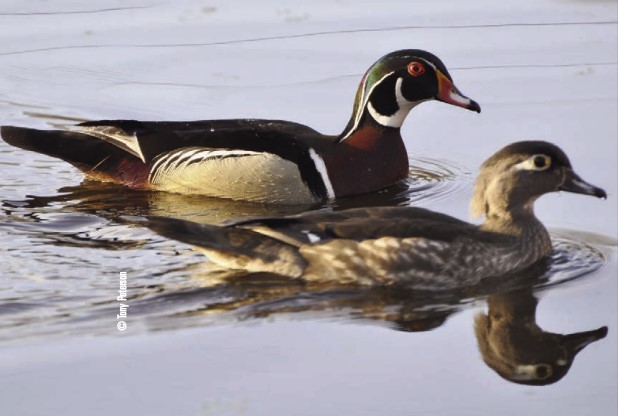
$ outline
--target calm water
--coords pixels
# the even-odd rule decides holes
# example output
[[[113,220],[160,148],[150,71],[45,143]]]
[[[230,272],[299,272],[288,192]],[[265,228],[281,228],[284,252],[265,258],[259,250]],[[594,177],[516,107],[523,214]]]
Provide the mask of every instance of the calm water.
[[[481,116],[433,102],[414,108],[403,129],[411,159],[409,183],[378,194],[347,199],[327,207],[275,207],[149,192],[84,181],[80,173],[65,163],[0,144],[0,414],[111,414],[122,411],[144,414],[232,415],[315,414],[453,415],[510,414],[616,415],[618,408],[617,219],[617,10],[615,2],[542,1],[482,2],[316,2],[177,2],[109,1],[102,7],[66,0],[51,3],[4,1],[0,7],[0,124],[53,128],[86,119],[125,118],[160,120],[250,117],[291,119],[334,134],[347,123],[356,85],[369,64],[387,52],[401,48],[422,47],[442,57],[461,90],[482,104]],[[361,205],[414,204],[468,219],[467,206],[477,166],[498,148],[516,139],[549,139],[565,149],[579,174],[609,192],[607,201],[570,194],[545,196],[537,205],[537,215],[549,226],[556,249],[547,263],[495,288],[440,295],[373,289],[302,286],[268,276],[247,280],[214,268],[188,246],[160,237],[144,226],[144,215],[163,215],[212,223],[255,215],[287,214],[312,209],[338,209]],[[540,331],[513,340],[507,355],[547,354],[558,335],[595,330],[593,342],[576,356],[566,375],[556,373],[553,385],[521,386],[498,375],[489,355],[478,348],[486,339],[475,324],[518,309],[510,326],[527,328],[535,321]],[[128,303],[127,330],[117,331],[119,273],[127,273]]]

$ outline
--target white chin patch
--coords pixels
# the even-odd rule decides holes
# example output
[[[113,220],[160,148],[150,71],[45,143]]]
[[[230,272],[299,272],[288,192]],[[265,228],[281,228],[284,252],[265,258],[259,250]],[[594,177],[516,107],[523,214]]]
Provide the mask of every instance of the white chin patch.
[[[395,91],[398,109],[394,114],[388,115],[382,115],[376,110],[370,102],[367,103],[367,108],[369,113],[376,122],[381,125],[386,127],[399,128],[402,126],[410,110],[423,101],[411,102],[404,98],[401,89],[403,79],[398,77],[395,87]]]

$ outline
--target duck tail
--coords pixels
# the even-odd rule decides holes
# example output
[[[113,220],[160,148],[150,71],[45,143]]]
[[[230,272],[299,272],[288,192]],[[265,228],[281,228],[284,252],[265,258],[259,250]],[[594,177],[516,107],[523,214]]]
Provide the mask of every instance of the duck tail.
[[[115,154],[123,152],[112,145],[96,139],[89,135],[77,132],[57,130],[41,130],[10,126],[1,126],[0,133],[3,140],[10,145],[61,159],[81,169],[93,167],[100,163],[103,155]]]
[[[148,217],[148,227],[160,235],[195,246],[206,254],[211,261],[227,268],[236,269],[242,269],[252,272],[267,272],[296,278],[301,276],[306,265],[305,261],[298,251],[298,247],[248,229],[231,226],[219,226],[163,217]]]
[[[137,188],[147,188],[148,166],[139,159],[116,146],[85,133],[73,131],[55,130],[41,130],[3,125],[0,129],[0,135],[5,142],[13,146],[26,150],[32,151],[63,160],[71,164],[83,172],[88,176],[100,180],[121,183]]]

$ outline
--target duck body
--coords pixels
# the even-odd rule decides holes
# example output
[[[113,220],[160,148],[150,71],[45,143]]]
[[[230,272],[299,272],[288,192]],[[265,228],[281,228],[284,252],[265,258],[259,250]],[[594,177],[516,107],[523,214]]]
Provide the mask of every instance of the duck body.
[[[253,272],[269,272],[310,281],[368,285],[404,285],[423,290],[450,290],[482,283],[484,279],[498,277],[523,270],[548,255],[552,248],[548,232],[532,211],[533,201],[542,194],[559,190],[605,197],[604,191],[585,182],[574,173],[566,156],[558,147],[546,142],[520,142],[506,147],[485,162],[478,177],[472,207],[484,207],[486,219],[481,225],[474,225],[443,214],[416,207],[391,207],[361,208],[331,212],[312,212],[288,217],[245,220],[221,226],[163,218],[150,218],[149,227],[162,235],[194,245],[207,254],[210,260],[225,267]],[[546,165],[539,168],[541,158]]]
[[[450,289],[478,284],[483,279],[490,276],[499,276],[514,270],[521,270],[551,252],[551,244],[548,233],[539,221],[527,224],[520,235],[483,231],[480,227],[443,214],[416,207],[378,207],[353,209],[324,213],[320,212],[283,218],[259,219],[228,224],[224,227],[165,218],[151,219],[150,228],[163,235],[195,245],[213,261],[228,268],[259,272],[267,271],[309,281],[346,284],[385,285],[401,284],[423,290]],[[234,241],[234,250],[222,249],[219,245],[210,246],[211,241]]]
[[[400,218],[375,220],[376,234],[359,236],[352,241],[337,240],[301,247],[299,251],[310,265],[303,274],[305,280],[321,280],[328,276],[328,280],[355,283],[359,283],[358,276],[364,276],[360,283],[374,285],[408,284],[407,280],[416,289],[432,290],[438,287],[446,290],[478,284],[487,277],[503,275],[511,271],[524,269],[552,251],[548,232],[537,222],[526,224],[520,235],[515,235],[485,231],[474,225],[428,211],[424,212],[416,209],[405,209]],[[320,260],[329,257],[334,260],[326,263]],[[394,221],[388,230],[386,222]],[[345,222],[338,225],[345,227]]]
[[[344,131],[338,135],[324,135],[305,125],[281,120],[234,119],[182,122],[144,122],[132,120],[106,120],[81,123],[67,130],[44,131],[3,125],[1,132],[2,138],[12,145],[63,159],[80,169],[90,178],[118,183],[137,189],[151,189],[187,194],[197,194],[266,203],[307,204],[332,200],[338,197],[375,191],[392,185],[408,176],[408,155],[399,129],[411,109],[424,101],[435,99],[479,112],[478,104],[464,96],[455,88],[444,64],[432,54],[418,50],[403,50],[386,55],[375,63],[364,76],[358,89],[352,115]]]

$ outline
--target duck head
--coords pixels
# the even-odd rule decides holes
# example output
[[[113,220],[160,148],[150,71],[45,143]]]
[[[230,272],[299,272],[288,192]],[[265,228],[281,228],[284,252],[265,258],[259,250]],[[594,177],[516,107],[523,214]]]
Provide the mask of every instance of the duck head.
[[[396,51],[385,55],[371,66],[362,79],[356,95],[352,117],[341,136],[343,140],[359,128],[363,120],[374,123],[384,127],[400,128],[410,110],[417,105],[427,100],[436,100],[481,113],[481,109],[478,103],[462,94],[454,84],[452,78],[442,61],[436,56],[426,51],[414,49]]]
[[[529,215],[533,214],[533,203],[540,196],[547,193],[558,191],[563,191],[594,196],[601,198],[606,198],[606,192],[602,189],[588,183],[582,179],[575,173],[567,156],[559,147],[544,141],[524,141],[511,144],[500,150],[483,163],[476,181],[471,206],[471,212],[476,216],[486,215],[488,217],[507,217],[511,218],[520,214]]]
[[[543,330],[536,322],[536,312],[538,301],[530,288],[511,292],[489,295],[488,300],[489,309],[487,314],[477,314],[474,327],[479,349],[485,363],[503,378],[514,383],[528,385],[548,385],[561,380],[569,371],[578,353],[589,345],[606,337],[609,329],[605,326],[592,330],[567,334],[559,334]]]

